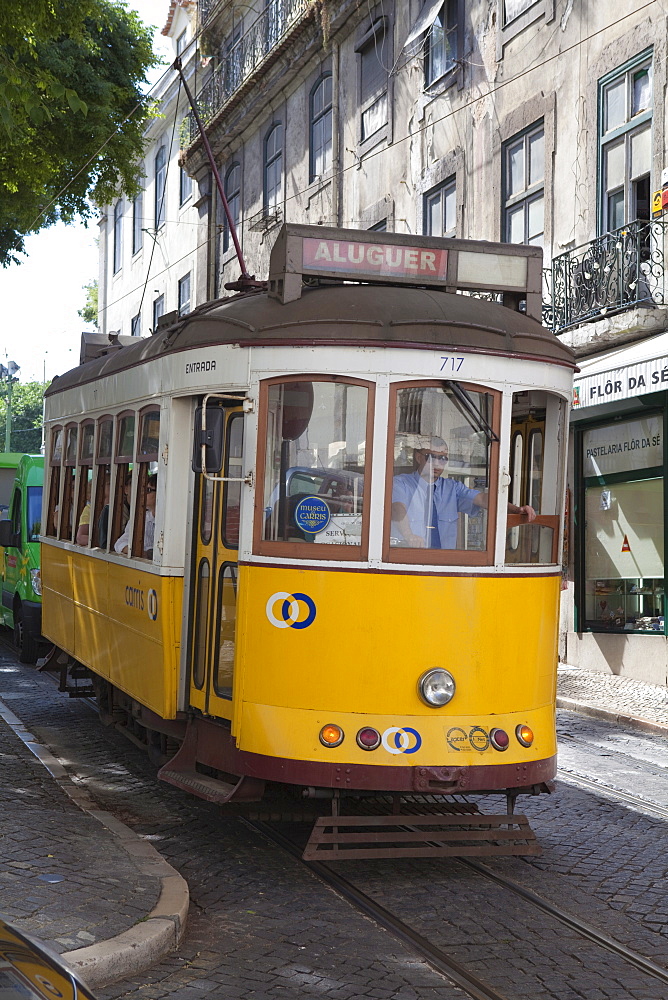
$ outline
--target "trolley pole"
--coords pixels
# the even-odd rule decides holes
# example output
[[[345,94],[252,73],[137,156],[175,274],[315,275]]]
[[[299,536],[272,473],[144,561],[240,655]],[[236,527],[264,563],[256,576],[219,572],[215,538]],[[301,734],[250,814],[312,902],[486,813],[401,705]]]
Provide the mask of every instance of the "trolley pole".
[[[256,280],[254,275],[248,273],[235,225],[224,190],[224,186],[217,167],[212,149],[207,136],[205,127],[199,114],[196,102],[189,88],[183,72],[181,60],[178,56],[172,67],[178,74],[200,134],[222,205],[227,219],[230,235],[232,239],[241,272],[239,279],[235,282],[226,283],[225,288],[229,290],[242,291],[265,289],[267,282]]]

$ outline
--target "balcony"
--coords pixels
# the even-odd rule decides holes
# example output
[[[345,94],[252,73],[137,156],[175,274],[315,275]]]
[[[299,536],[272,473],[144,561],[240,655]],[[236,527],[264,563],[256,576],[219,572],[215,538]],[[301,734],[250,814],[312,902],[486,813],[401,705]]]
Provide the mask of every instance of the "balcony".
[[[312,0],[270,0],[263,12],[253,21],[237,41],[226,50],[222,61],[202,88],[196,98],[198,112],[204,124],[208,124],[226,105],[242,86],[279,47],[296,23],[308,12],[313,12]],[[184,120],[181,133],[181,144],[185,149],[198,138],[198,130],[194,116],[191,111]],[[204,24],[220,4],[218,0],[199,0],[200,23]]]
[[[634,307],[665,305],[668,300],[665,270],[665,245],[668,222],[638,220],[555,257],[545,276],[548,286],[548,303],[544,309],[544,321],[557,334],[583,323],[590,322]]]
[[[220,6],[220,0],[198,0],[198,11],[200,27],[203,27],[209,20],[215,9]]]

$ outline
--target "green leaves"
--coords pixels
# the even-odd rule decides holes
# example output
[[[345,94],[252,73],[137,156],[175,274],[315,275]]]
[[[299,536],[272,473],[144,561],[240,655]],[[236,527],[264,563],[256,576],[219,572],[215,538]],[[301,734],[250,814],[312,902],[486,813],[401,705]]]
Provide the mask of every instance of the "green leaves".
[[[141,89],[147,69],[156,63],[149,30],[116,0],[14,0],[0,6],[0,265],[19,260],[24,236],[56,221],[92,215],[91,198],[104,202],[120,188],[129,194],[135,191],[143,149],[143,130],[148,114]]]

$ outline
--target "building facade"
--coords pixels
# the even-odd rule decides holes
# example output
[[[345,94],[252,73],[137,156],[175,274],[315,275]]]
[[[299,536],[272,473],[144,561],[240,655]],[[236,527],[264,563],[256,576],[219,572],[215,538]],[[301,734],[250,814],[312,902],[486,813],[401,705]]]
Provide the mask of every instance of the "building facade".
[[[120,196],[102,211],[99,221],[99,283],[98,322],[102,335],[149,336],[163,315],[191,312],[196,298],[198,243],[206,239],[208,220],[196,185],[180,163],[181,127],[189,106],[183,88],[172,69],[165,72],[151,93],[156,109],[146,128],[142,188],[135,198]],[[187,79],[194,78],[197,57],[196,4],[190,0],[171,0],[163,33],[172,40],[174,56],[181,56]]]
[[[668,684],[668,650],[665,617],[665,441],[668,380],[668,311],[665,286],[666,132],[666,25],[661,5],[634,0],[592,5],[580,0],[380,0],[258,0],[254,3],[202,0],[195,4],[171,2],[175,39],[185,18],[193,35],[190,79],[249,272],[266,279],[271,247],[283,221],[540,245],[544,252],[544,323],[576,351],[581,366],[574,394],[567,535],[564,548],[561,656],[569,662]],[[191,276],[192,305],[224,295],[241,270],[201,135],[191,113],[184,113],[179,164],[192,181],[191,229],[178,227],[168,197],[161,259],[164,281],[149,278],[150,295],[165,294],[165,312],[179,308],[180,269]],[[122,291],[125,313],[106,328],[126,327],[136,306],[114,271],[113,205],[104,223],[109,322]],[[154,203],[161,127],[153,124],[147,156],[147,201]],[[515,442],[516,467],[543,461],[536,439]],[[170,79],[165,94],[177,94],[179,82]],[[150,221],[159,231],[157,207]],[[141,311],[142,333],[150,322]]]

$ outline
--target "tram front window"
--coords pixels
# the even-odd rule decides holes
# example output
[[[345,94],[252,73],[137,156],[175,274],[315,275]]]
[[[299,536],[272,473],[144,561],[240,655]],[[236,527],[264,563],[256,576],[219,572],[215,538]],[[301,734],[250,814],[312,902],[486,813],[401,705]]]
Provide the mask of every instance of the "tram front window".
[[[267,449],[265,463],[263,541],[274,541],[361,546],[367,429],[368,389],[364,386],[332,380],[322,381],[291,381],[269,386],[267,413]]]
[[[488,516],[492,446],[497,437],[493,429],[493,394],[445,382],[438,385],[405,387],[397,390],[394,438],[390,547],[398,548],[484,552],[488,546]]]

